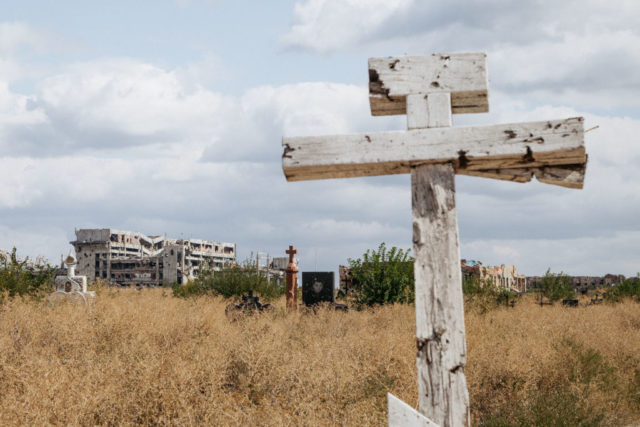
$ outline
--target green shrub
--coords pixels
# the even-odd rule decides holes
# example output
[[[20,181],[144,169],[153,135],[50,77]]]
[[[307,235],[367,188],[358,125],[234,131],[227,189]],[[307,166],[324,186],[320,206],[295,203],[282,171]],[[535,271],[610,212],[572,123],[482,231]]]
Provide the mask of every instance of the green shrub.
[[[482,314],[492,309],[501,306],[506,306],[515,301],[520,297],[517,293],[505,288],[498,287],[489,279],[482,279],[475,277],[463,276],[462,285],[463,293],[465,297],[465,305],[469,308],[478,309]]]
[[[257,271],[255,266],[248,259],[244,264],[225,268],[219,271],[215,271],[210,268],[203,268],[198,277],[194,280],[182,285],[175,283],[173,287],[174,296],[184,297],[207,294],[214,295],[220,295],[226,298],[244,295],[251,290],[266,300],[272,299],[280,296],[284,294],[285,288],[279,284],[276,280],[267,281],[265,274]]]
[[[414,301],[413,257],[409,255],[410,251],[393,247],[388,251],[384,242],[379,245],[378,250],[367,250],[361,259],[349,259],[355,302],[360,305],[369,305],[391,303],[409,303]]]
[[[40,296],[46,291],[53,291],[53,278],[56,269],[48,264],[40,266],[36,265],[29,265],[28,260],[20,261],[17,256],[16,248],[13,248],[12,252],[7,259],[0,255],[0,301],[1,303],[4,295],[11,297],[18,295]]]
[[[543,277],[539,291],[540,293],[550,301],[554,302],[561,299],[571,299],[575,297],[575,290],[570,276],[562,272],[558,273],[551,273],[549,268]]]
[[[630,278],[626,279],[620,283],[609,288],[605,291],[603,297],[607,300],[611,302],[617,302],[624,298],[635,298],[640,301],[640,274],[639,272],[636,278]]]

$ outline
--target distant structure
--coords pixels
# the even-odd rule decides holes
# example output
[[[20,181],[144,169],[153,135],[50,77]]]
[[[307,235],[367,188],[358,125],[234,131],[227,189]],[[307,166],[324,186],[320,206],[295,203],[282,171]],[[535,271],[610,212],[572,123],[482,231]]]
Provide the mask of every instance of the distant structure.
[[[585,291],[605,287],[615,286],[625,280],[625,275],[607,274],[604,276],[570,276],[573,286],[576,291]],[[531,288],[541,288],[543,276],[531,276],[526,278]]]
[[[289,261],[289,257],[273,257],[268,264],[267,269],[268,279],[275,278],[278,284],[284,284],[285,279],[286,271]],[[294,262],[297,264],[299,262],[298,258],[294,258]]]
[[[23,264],[24,267],[28,269],[33,269],[46,266],[48,261],[42,256],[37,256],[34,261],[28,257],[23,258],[19,256],[17,256],[16,262]],[[0,264],[9,264],[12,260],[12,252],[5,251],[0,248]]]
[[[338,291],[339,295],[346,295],[349,291],[353,289],[353,281],[351,273],[351,266],[339,265],[338,269],[339,273],[339,289]]]
[[[503,288],[519,292],[526,292],[527,288],[527,278],[522,274],[518,273],[514,265],[503,264],[499,266],[483,266],[481,261],[461,259],[461,269],[463,277],[482,279],[486,282],[500,288]],[[354,285],[351,273],[351,268],[340,264],[339,269],[340,293],[346,293],[352,289]]]
[[[87,280],[86,276],[78,275],[75,274],[75,269],[77,265],[76,259],[75,259],[70,252],[66,259],[62,260],[63,268],[58,272],[63,274],[57,274],[54,280],[56,287],[56,291],[48,297],[49,302],[69,297],[81,300],[86,303],[88,299],[95,298],[95,292],[87,290]]]
[[[78,264],[77,271],[92,281],[102,279],[107,280],[112,284],[127,286],[148,286],[169,285],[175,282],[181,284],[196,277],[203,265],[218,269],[236,262],[236,244],[193,239],[174,239],[161,236],[147,236],[141,233],[107,228],[108,229],[80,229],[75,231],[76,240],[70,242],[75,250]]]
[[[527,278],[522,274],[518,273],[514,265],[504,264],[497,266],[483,266],[481,261],[461,259],[461,266],[463,277],[478,278],[487,281],[497,287],[519,292],[526,292],[527,288]]]
[[[5,263],[9,262],[11,258],[11,254],[7,252],[0,249],[0,262]]]

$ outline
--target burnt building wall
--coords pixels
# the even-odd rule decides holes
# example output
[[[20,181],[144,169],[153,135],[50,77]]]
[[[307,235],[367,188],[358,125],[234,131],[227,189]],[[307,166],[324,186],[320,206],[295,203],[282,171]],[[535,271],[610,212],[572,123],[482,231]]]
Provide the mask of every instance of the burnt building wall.
[[[216,270],[236,262],[236,244],[230,243],[209,241],[198,239],[172,239],[161,236],[147,236],[141,233],[111,229],[76,229],[76,240],[72,241],[78,261],[77,271],[92,281],[103,279],[113,284],[128,286],[148,286],[169,285],[175,282],[182,283],[197,276],[204,264]]]

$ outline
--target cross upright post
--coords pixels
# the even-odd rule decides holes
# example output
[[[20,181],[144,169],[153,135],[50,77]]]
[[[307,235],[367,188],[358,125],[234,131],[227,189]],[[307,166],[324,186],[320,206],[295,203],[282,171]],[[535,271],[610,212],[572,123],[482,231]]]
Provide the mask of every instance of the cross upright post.
[[[455,171],[453,163],[416,165],[411,168],[414,265],[417,357],[419,404],[423,414],[432,420],[445,420],[444,425],[460,426],[469,424],[469,400],[464,369],[466,362],[466,346],[458,232],[455,198]],[[451,127],[451,101],[449,93],[440,92],[423,95],[408,95],[406,101],[408,130],[422,128]]]
[[[297,272],[299,271],[295,263],[294,255],[298,253],[297,249],[290,245],[288,250],[284,251],[289,255],[289,262],[287,267],[285,271],[286,273],[286,306],[288,310],[295,311],[297,308]]]
[[[452,127],[451,113],[475,113],[488,111],[488,84],[485,53],[466,53],[408,57],[369,58],[369,96],[372,115],[406,114],[408,131],[310,137],[283,138],[283,170],[288,181],[411,173],[413,227],[417,362],[420,414],[389,393],[389,425],[440,426],[469,426],[469,399],[464,372],[466,357],[464,314],[457,218],[455,200],[455,173],[519,182],[529,182],[534,175],[541,182],[573,188],[582,188],[587,160],[584,145],[583,118],[473,127]]]

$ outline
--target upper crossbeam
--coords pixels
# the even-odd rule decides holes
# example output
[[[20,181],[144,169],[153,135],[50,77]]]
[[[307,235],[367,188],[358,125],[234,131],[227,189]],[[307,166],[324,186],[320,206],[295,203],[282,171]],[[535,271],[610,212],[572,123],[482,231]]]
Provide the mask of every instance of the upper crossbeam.
[[[510,170],[514,171],[512,180],[521,182],[530,179],[536,167],[542,177],[544,168],[570,165],[583,166],[586,162],[583,117],[569,119],[485,126],[433,128],[390,132],[358,134],[283,138],[284,151],[282,161],[284,174],[289,181],[368,176],[409,173],[411,167],[420,164],[453,162],[457,173],[471,175],[487,176],[500,179],[500,174],[509,174]],[[579,179],[574,187],[582,185]]]
[[[457,53],[453,54],[438,54],[423,56],[414,56],[375,58],[369,58],[369,97],[372,116],[406,114],[406,95],[446,92],[451,94],[451,105],[452,113],[479,113],[489,111],[487,66],[486,53]]]

